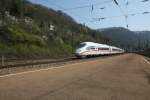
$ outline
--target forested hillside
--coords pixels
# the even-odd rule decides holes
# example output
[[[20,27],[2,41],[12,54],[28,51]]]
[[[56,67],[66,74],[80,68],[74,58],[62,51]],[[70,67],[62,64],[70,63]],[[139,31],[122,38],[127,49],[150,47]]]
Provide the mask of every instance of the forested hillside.
[[[102,37],[100,33],[87,27],[87,26],[80,24],[79,24],[73,19],[69,16],[61,11],[56,11],[52,9],[45,7],[41,5],[34,4],[26,0],[0,0],[0,55],[3,55],[11,57],[34,57],[38,58],[45,57],[54,57],[71,55],[74,49],[78,43],[85,41],[90,41],[102,43],[108,43],[111,41],[107,38]]]
[[[99,33],[100,31],[102,35],[106,37],[111,39],[112,40],[111,44],[126,49],[128,51],[138,51],[143,50],[147,48],[150,48],[150,31],[133,31],[120,27],[111,27],[113,28],[98,29]]]

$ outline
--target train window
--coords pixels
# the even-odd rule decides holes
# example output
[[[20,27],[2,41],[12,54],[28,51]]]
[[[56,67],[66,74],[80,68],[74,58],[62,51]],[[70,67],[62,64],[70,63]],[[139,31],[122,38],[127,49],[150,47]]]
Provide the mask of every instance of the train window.
[[[117,51],[117,49],[112,49],[113,51]]]
[[[98,48],[98,50],[109,50],[109,48]]]
[[[85,49],[89,50],[95,50],[95,47],[91,46],[90,46]]]
[[[114,51],[121,51],[118,49],[111,49]]]
[[[90,49],[95,50],[94,46],[93,48]]]
[[[77,48],[81,48],[85,46],[87,44],[84,43],[82,43],[78,45]]]

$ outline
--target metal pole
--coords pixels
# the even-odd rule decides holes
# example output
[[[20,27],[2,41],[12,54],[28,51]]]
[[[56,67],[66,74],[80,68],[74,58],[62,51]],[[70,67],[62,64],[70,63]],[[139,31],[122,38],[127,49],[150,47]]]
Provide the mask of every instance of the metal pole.
[[[72,31],[72,55],[74,52],[74,35]]]

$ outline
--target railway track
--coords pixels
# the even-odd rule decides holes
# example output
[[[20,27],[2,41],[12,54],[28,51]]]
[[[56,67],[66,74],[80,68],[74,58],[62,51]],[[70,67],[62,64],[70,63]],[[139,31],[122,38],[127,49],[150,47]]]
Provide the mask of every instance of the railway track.
[[[25,63],[24,63],[10,64],[2,66],[0,66],[0,69],[10,68],[17,67],[21,67],[25,66],[23,67],[27,66],[31,66],[38,65],[47,64],[58,63],[71,61],[76,60],[78,59],[75,57],[69,57],[71,58],[66,58],[53,60],[39,61],[34,61],[26,63],[26,60],[25,62],[24,60]]]
[[[35,61],[27,63],[25,61],[25,63],[11,64],[3,66],[0,66],[0,69],[11,68],[17,67],[21,67],[32,66],[37,65],[50,64],[63,63],[75,61],[85,61],[99,58],[105,57],[116,56],[116,55],[108,55],[110,56],[106,55],[108,56],[104,56],[92,57],[88,58],[80,59],[76,57],[72,57],[60,59],[53,60],[39,61]],[[120,54],[116,54],[118,55]]]
[[[4,75],[16,73],[29,71],[43,69],[53,67],[58,67],[62,65],[74,63],[83,62],[89,61],[97,59],[101,59],[110,57],[111,56],[118,56],[116,55],[111,55],[107,56],[104,56],[94,57],[83,59],[79,59],[75,57],[65,58],[64,59],[52,60],[48,61],[36,62],[25,63],[12,65],[2,66],[0,66],[0,75]]]

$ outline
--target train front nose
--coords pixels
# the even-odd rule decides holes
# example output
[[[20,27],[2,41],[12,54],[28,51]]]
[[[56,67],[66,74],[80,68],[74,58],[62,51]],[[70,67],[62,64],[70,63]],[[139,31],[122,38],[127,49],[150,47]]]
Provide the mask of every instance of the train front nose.
[[[82,50],[81,49],[77,49],[75,52],[75,56],[79,57],[80,55],[81,57],[81,52]]]
[[[79,53],[83,50],[79,49],[78,49],[77,48],[76,53]]]

